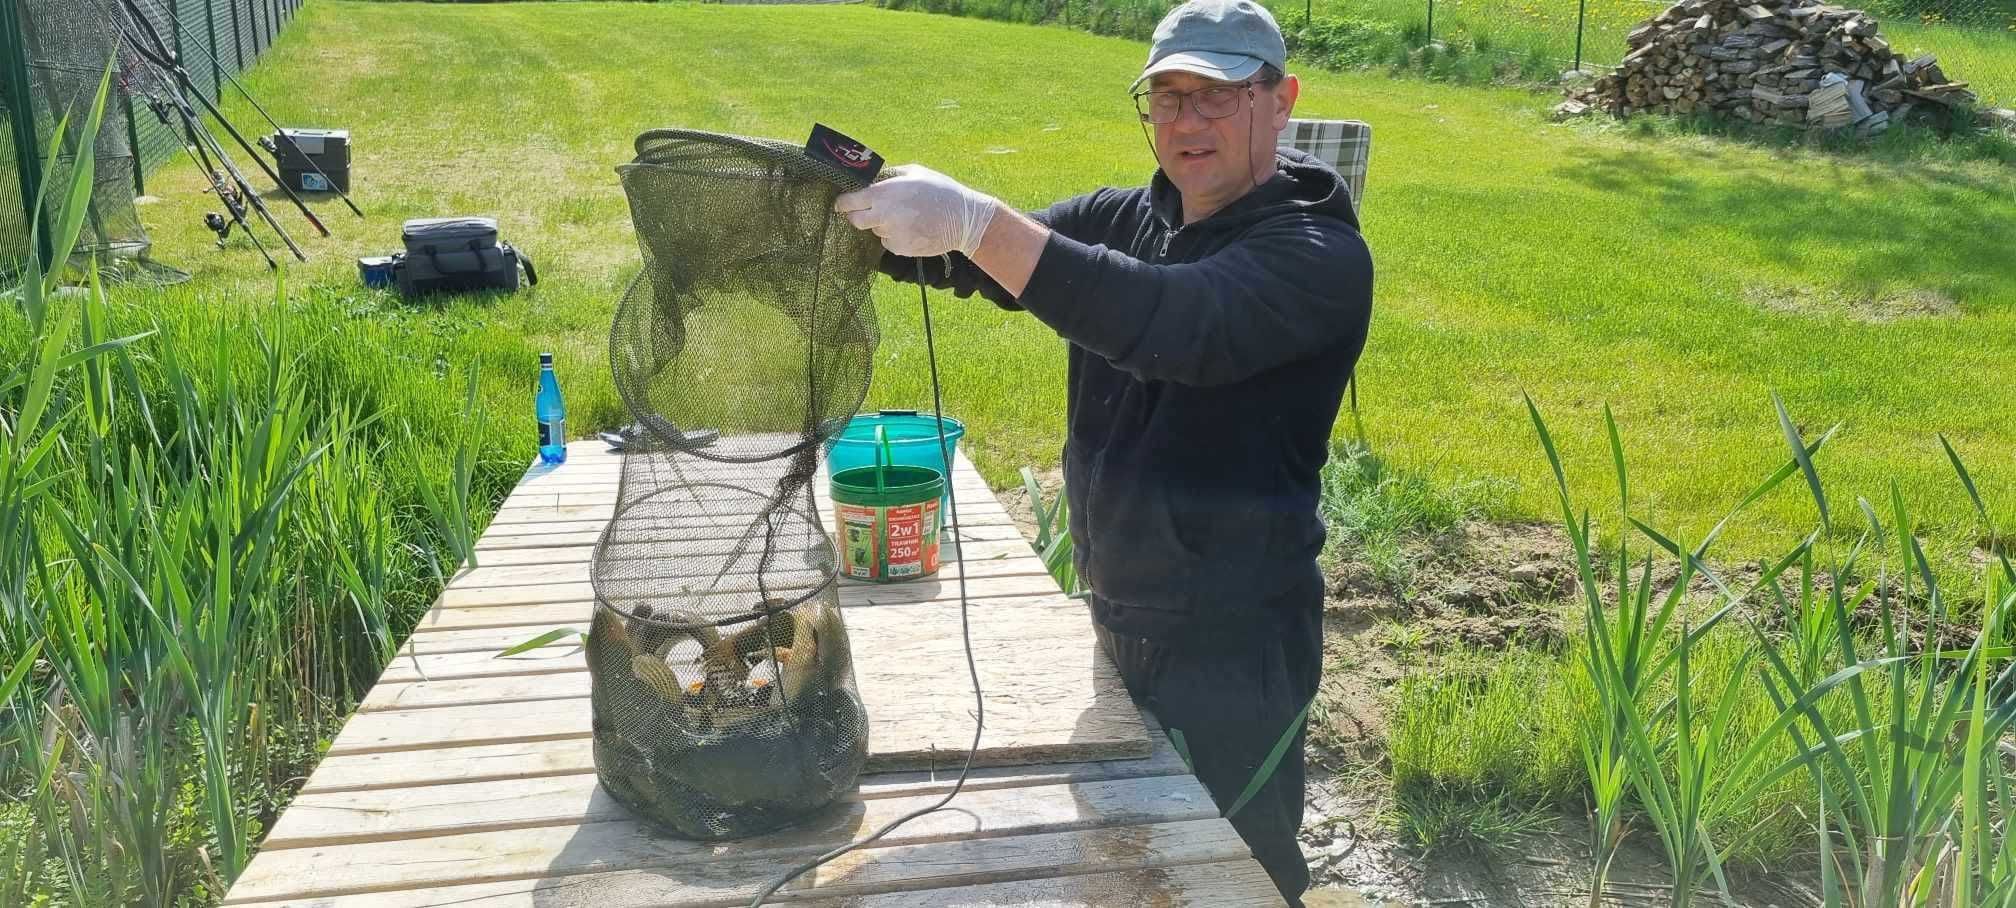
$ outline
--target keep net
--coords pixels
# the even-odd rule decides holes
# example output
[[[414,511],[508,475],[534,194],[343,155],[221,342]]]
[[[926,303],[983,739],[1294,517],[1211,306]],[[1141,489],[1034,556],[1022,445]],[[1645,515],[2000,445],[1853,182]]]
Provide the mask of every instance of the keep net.
[[[592,574],[597,606],[588,645],[592,681],[594,754],[600,780],[612,796],[654,823],[687,838],[719,839],[769,832],[823,806],[853,786],[868,750],[866,716],[856,691],[846,630],[838,607],[836,553],[818,514],[812,486],[823,444],[865,400],[878,333],[869,292],[880,243],[831,212],[834,198],[862,181],[785,143],[692,131],[656,129],[639,137],[634,161],[618,168],[640,243],[643,267],[619,304],[610,336],[613,382],[644,435],[623,459],[618,503],[595,551]],[[692,442],[694,430],[719,430],[718,440]]]

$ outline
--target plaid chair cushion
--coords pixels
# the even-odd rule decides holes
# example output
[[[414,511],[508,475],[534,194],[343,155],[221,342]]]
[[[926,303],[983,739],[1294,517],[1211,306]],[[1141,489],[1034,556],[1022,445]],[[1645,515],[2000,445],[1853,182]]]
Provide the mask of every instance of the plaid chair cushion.
[[[1313,120],[1291,119],[1288,128],[1282,133],[1281,146],[1302,150],[1332,165],[1347,182],[1355,213],[1361,208],[1365,180],[1368,168],[1371,128],[1367,122],[1348,120]]]

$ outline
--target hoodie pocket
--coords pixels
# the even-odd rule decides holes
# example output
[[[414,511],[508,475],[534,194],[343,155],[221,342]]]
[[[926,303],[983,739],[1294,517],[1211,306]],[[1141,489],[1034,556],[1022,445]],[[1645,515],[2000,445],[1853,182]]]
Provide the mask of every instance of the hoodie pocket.
[[[1200,553],[1184,544],[1175,524],[1180,518],[1172,509],[1168,490],[1156,481],[1122,464],[1097,464],[1095,489],[1087,498],[1086,525],[1094,553],[1088,566],[1088,580],[1099,595],[1132,607],[1187,612]]]
[[[1244,496],[1186,493],[1179,489],[1170,493],[1169,509],[1174,534],[1180,545],[1196,559],[1252,567],[1252,559],[1268,557],[1274,547],[1274,519],[1263,501]]]

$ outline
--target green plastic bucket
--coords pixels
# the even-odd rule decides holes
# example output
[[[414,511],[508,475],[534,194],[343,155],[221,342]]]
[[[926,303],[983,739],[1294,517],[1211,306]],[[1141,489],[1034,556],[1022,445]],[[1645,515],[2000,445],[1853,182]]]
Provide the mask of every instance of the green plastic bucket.
[[[840,550],[842,576],[872,582],[899,582],[935,575],[940,563],[941,498],[946,491],[943,473],[926,467],[890,464],[886,432],[877,427],[876,465],[844,469],[832,475],[831,490]]]

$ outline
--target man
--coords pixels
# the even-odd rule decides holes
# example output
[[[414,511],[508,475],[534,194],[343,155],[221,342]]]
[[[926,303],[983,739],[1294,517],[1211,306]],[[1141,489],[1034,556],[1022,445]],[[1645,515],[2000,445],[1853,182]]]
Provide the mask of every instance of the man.
[[[1136,699],[1156,716],[1290,903],[1297,904],[1309,878],[1296,838],[1303,809],[1303,725],[1321,670],[1320,474],[1343,393],[1364,343],[1370,312],[1372,267],[1343,179],[1309,154],[1275,148],[1299,93],[1299,81],[1284,72],[1285,44],[1271,15],[1250,0],[1191,0],[1161,21],[1134,97],[1160,167],[1145,189],[1103,189],[1028,215],[926,168],[911,166],[866,189],[841,196],[834,207],[884,240],[886,274],[981,296],[1030,313],[1068,340],[1068,436],[1062,456],[1078,569],[1089,584],[1098,637]]]

